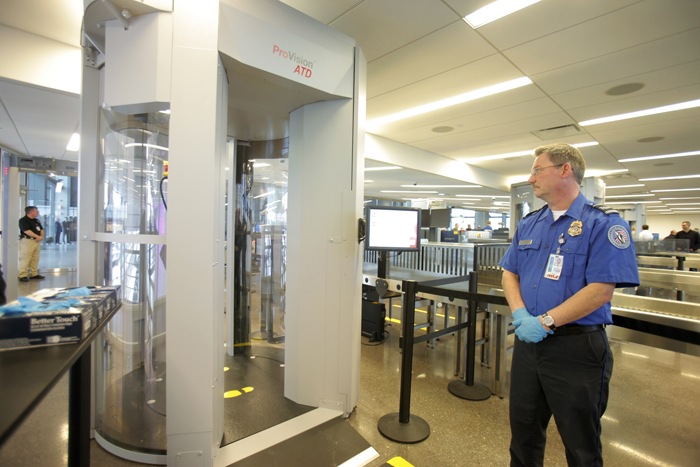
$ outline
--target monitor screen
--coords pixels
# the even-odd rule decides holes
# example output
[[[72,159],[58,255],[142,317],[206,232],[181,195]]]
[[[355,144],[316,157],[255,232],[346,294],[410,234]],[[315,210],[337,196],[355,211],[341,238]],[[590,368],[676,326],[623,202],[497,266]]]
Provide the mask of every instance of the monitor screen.
[[[420,236],[421,214],[420,209],[401,207],[377,206],[367,206],[367,235],[365,248],[369,250],[402,251],[420,251]]]

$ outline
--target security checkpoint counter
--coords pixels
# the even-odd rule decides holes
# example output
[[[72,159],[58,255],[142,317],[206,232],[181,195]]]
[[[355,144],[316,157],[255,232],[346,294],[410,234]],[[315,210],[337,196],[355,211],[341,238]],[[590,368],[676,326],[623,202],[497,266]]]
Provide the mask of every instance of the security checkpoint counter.
[[[510,310],[502,306],[480,306],[476,316],[476,322],[482,322],[481,336],[474,342],[474,346],[482,345],[481,365],[491,367],[493,355],[497,356],[496,369],[505,368],[505,361],[507,354],[507,339],[496,340],[488,337],[497,329],[507,330],[511,317]],[[378,278],[377,273],[377,264],[363,262],[363,285],[374,286],[379,282],[378,292],[385,289],[387,294],[400,293],[403,301],[402,281],[406,280],[421,282],[441,280],[454,280],[456,276],[446,274],[395,267],[390,268],[386,278]],[[457,307],[453,317],[457,323],[462,322],[469,301],[461,299],[450,300],[446,295],[449,290],[469,292],[469,284],[467,280],[462,282],[434,286],[447,290],[445,296],[422,293],[417,294],[418,298],[427,302],[423,306],[428,305],[428,323],[417,325],[413,329],[427,328],[428,333],[436,331],[437,304],[442,302],[444,311],[443,329],[448,327],[452,307]],[[455,375],[463,374],[462,355],[466,355],[466,340],[462,338],[462,332],[457,332],[455,342]],[[503,385],[505,374],[501,376],[491,371],[491,392],[503,398]],[[480,272],[478,293],[490,294],[496,285],[486,273],[482,281]],[[428,344],[434,349],[436,339],[431,339]],[[379,293],[380,298],[385,294]]]

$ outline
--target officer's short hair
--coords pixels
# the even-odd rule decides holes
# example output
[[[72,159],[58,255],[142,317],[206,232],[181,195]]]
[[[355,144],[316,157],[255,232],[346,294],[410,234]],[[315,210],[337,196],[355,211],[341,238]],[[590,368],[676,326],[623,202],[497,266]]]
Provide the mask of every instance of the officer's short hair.
[[[37,209],[39,209],[35,206],[28,206],[26,207],[25,208],[25,215],[27,215],[31,213],[33,211]]]
[[[586,167],[585,161],[581,153],[577,148],[565,143],[556,143],[548,145],[542,146],[535,149],[535,157],[546,153],[553,165],[561,165],[568,163],[571,165],[575,179],[579,185],[581,184],[585,173]]]
[[[681,222],[684,223],[688,224],[689,227],[691,224],[691,222],[689,221],[685,221]]]

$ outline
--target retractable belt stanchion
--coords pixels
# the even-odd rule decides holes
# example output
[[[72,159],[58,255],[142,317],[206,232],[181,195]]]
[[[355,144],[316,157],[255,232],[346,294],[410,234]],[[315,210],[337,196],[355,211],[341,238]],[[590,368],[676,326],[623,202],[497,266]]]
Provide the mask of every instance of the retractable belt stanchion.
[[[418,284],[414,281],[402,281],[402,287],[404,294],[402,313],[403,345],[401,375],[400,409],[398,413],[391,413],[383,416],[378,423],[378,428],[381,434],[392,441],[409,444],[425,440],[430,434],[430,428],[427,422],[418,416],[410,414],[410,405],[412,370],[414,330],[415,298]]]
[[[491,390],[483,384],[474,381],[475,361],[476,319],[476,314],[477,302],[474,300],[470,300],[468,306],[468,323],[465,365],[466,365],[465,376],[465,380],[460,380],[452,381],[448,386],[448,390],[454,395],[463,399],[474,401],[488,400],[491,395]],[[478,289],[478,284],[477,273],[473,272],[469,274],[469,292],[476,293]]]

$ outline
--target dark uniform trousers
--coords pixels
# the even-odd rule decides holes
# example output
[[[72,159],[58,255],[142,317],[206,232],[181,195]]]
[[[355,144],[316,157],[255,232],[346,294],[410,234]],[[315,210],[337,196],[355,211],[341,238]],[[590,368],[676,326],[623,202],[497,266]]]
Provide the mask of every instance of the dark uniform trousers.
[[[512,436],[510,448],[511,456],[511,466],[543,466],[547,426],[553,415],[564,445],[568,465],[580,467],[603,466],[602,449],[600,442],[600,419],[605,411],[608,399],[609,384],[613,368],[613,358],[604,329],[573,335],[549,335],[541,342],[533,344],[522,341],[516,337],[511,372],[510,401],[510,419]]]

